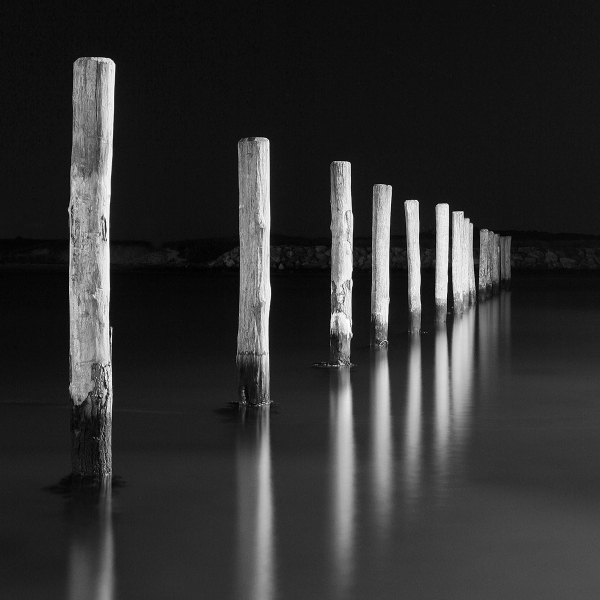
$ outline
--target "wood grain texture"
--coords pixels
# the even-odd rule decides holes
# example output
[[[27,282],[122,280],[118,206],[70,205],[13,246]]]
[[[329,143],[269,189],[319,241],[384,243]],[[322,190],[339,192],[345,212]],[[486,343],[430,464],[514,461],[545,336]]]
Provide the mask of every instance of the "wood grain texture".
[[[493,295],[497,295],[500,290],[500,235],[496,233],[494,235],[493,242],[492,257],[493,255],[492,272],[492,291]]]
[[[476,303],[477,297],[475,272],[474,257],[474,225],[470,221],[468,234],[469,238],[468,243],[468,278],[469,300],[469,306],[473,307]]]
[[[419,215],[419,204],[418,200],[407,200],[404,204],[405,210],[407,250],[408,274],[408,305],[409,321],[408,332],[415,335],[421,331],[421,265],[419,235],[420,228]]]
[[[110,277],[109,231],[114,108],[115,64],[108,58],[79,58],[74,65],[73,88],[73,118],[69,218],[70,240],[69,275],[70,339],[70,380],[69,389],[72,402],[72,465],[74,474],[86,476],[110,475],[112,470],[111,451],[112,389],[111,338],[109,321]]]
[[[372,244],[372,275],[371,298],[371,324],[370,341],[373,346],[387,345],[388,341],[389,301],[390,273],[389,269],[390,255],[391,208],[392,198],[392,185],[377,184],[373,188]]]
[[[331,308],[330,331],[330,364],[342,366],[350,364],[350,349],[352,334],[352,319],[353,221],[351,187],[351,166],[349,162],[343,161],[333,161],[330,167],[331,197],[331,212],[332,216],[331,227],[332,238],[331,255]]]
[[[240,403],[256,405],[270,403],[269,348],[269,319],[271,295],[270,274],[270,146],[267,138],[253,137],[242,139],[238,144],[239,221],[240,241],[240,285],[237,348],[238,382],[238,395]]]
[[[481,229],[480,232],[479,271],[478,282],[478,298],[480,302],[485,300],[486,296],[487,277],[488,271],[488,265],[487,265],[489,256],[488,247],[488,229]]]
[[[436,314],[435,319],[439,322],[445,322],[447,313],[448,287],[449,255],[449,205],[445,203],[436,204],[435,210],[436,224],[436,257],[435,280],[435,296]]]
[[[463,222],[463,211],[452,211],[452,278],[453,300],[453,312],[460,315],[464,310],[462,288],[462,264],[463,256],[462,252]]]
[[[488,230],[488,244],[487,248],[488,252],[487,268],[486,285],[486,297],[488,298],[492,297],[493,293],[493,287],[492,283],[493,279],[494,248],[494,233],[492,230]]]
[[[500,240],[501,248],[501,258],[500,260],[501,266],[500,270],[501,274],[501,285],[502,289],[509,290],[511,289],[511,246],[512,236],[501,236]]]

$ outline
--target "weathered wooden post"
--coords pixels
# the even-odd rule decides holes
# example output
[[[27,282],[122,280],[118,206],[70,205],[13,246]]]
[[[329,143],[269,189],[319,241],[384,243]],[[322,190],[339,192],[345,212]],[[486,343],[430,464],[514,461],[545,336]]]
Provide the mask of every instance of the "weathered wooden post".
[[[372,279],[371,302],[371,346],[388,345],[389,288],[389,276],[390,236],[392,188],[390,185],[377,184],[373,188],[372,253]]]
[[[491,298],[493,294],[493,287],[492,283],[493,277],[494,249],[494,233],[492,230],[488,230],[488,244],[487,248],[488,252],[487,268],[486,287],[486,297]]]
[[[469,250],[468,246],[469,242],[470,218],[463,218],[461,235],[462,249],[461,276],[462,297],[463,309],[468,310],[470,306],[469,281]]]
[[[468,270],[469,292],[469,305],[473,307],[476,303],[477,294],[476,293],[475,271],[474,264],[474,228],[473,223],[470,223],[469,228],[468,259]]]
[[[435,320],[438,322],[445,322],[447,311],[448,285],[449,255],[449,205],[445,203],[436,205],[435,211],[436,219],[436,259],[435,282],[435,299],[436,311]]]
[[[269,140],[261,137],[252,137],[239,140],[238,149],[240,259],[240,280],[239,317],[237,343],[238,388],[239,402],[243,404],[259,405],[270,403],[269,348],[269,316],[271,295],[270,278],[270,155]]]
[[[492,291],[493,295],[497,295],[500,290],[500,251],[499,246],[500,234],[494,234],[493,241],[493,253],[492,276]]]
[[[73,80],[73,118],[69,217],[70,239],[69,274],[70,340],[70,380],[69,391],[72,402],[71,425],[71,454],[73,475],[88,477],[106,477],[112,475],[112,401],[111,329],[109,324],[110,270],[109,227],[113,139],[115,65],[109,58],[85,58],[75,60]]]
[[[341,366],[350,365],[350,350],[352,334],[352,301],[353,241],[353,220],[351,190],[351,163],[344,161],[333,161],[330,166],[331,186],[331,207],[332,217],[331,228],[332,236],[331,259],[331,309],[330,332],[330,366]]]
[[[500,240],[501,248],[501,286],[503,290],[511,290],[511,236],[501,236]]]
[[[461,277],[462,267],[462,251],[463,211],[452,211],[452,276],[453,298],[453,310],[455,314],[460,314],[464,311],[462,289],[462,281]]]
[[[419,219],[419,204],[418,200],[408,200],[404,202],[405,210],[407,250],[408,274],[408,289],[409,333],[416,334],[420,332],[421,328],[421,298],[420,294],[421,284],[421,265],[419,235],[420,226]]]
[[[486,300],[486,292],[488,265],[487,265],[489,256],[488,247],[488,229],[481,229],[480,232],[479,270],[478,289],[478,298],[480,302]]]

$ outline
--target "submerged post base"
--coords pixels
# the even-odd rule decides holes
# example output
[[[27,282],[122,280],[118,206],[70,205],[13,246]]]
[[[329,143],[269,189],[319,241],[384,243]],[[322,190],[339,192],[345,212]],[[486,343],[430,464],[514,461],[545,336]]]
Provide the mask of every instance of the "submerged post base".
[[[330,355],[329,364],[341,366],[350,365],[350,357],[351,335],[340,333],[341,334],[330,333]]]
[[[447,317],[447,302],[440,302],[436,301],[435,306],[436,311],[435,314],[435,322],[445,322]]]
[[[370,345],[375,347],[388,346],[388,322],[383,320],[376,315],[371,315],[370,340]]]
[[[265,353],[261,355],[251,354],[238,354],[236,359],[238,368],[238,395],[240,404],[259,405],[271,403],[270,394],[270,384],[269,355]]]
[[[409,321],[408,334],[419,334],[421,331],[421,311],[409,311],[409,318],[408,316]]]
[[[71,436],[72,444],[71,448],[72,468],[73,475],[87,477],[102,477],[112,475],[112,394],[111,365],[93,364],[92,369],[92,376],[94,383],[94,389],[81,404],[73,403],[71,417]]]

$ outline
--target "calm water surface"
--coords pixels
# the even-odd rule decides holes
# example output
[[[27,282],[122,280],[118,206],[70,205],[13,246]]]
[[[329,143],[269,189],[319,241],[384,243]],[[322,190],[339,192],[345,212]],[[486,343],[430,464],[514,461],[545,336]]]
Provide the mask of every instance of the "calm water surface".
[[[515,274],[514,289],[438,329],[433,325],[433,281],[429,273],[423,279],[424,333],[413,340],[402,332],[406,327],[406,275],[393,275],[390,349],[375,351],[368,347],[370,274],[358,273],[355,280],[353,370],[324,370],[310,367],[328,356],[329,272],[272,277],[271,362],[273,407],[266,411],[227,411],[228,403],[236,400],[237,276],[190,273],[113,273],[111,315],[114,331],[114,470],[121,484],[102,496],[63,495],[47,491],[70,472],[67,273],[0,271],[0,325],[2,348],[0,372],[0,598],[134,599],[400,599],[598,599],[600,590],[600,277]]]

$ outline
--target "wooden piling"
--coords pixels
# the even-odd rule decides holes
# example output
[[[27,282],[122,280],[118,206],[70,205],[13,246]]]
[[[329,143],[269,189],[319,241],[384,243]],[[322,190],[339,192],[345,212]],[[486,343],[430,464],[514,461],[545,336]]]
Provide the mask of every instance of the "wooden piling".
[[[475,272],[474,263],[474,228],[473,223],[470,223],[468,232],[469,236],[468,247],[468,272],[469,294],[469,306],[475,306],[477,297],[476,290]]]
[[[350,365],[350,350],[352,334],[352,302],[353,240],[353,220],[351,190],[351,163],[344,161],[333,161],[330,166],[331,188],[331,209],[332,215],[331,228],[332,236],[331,259],[331,309],[330,332],[330,366],[341,366]]]
[[[470,306],[469,281],[469,241],[470,219],[471,218],[465,217],[462,222],[461,241],[461,251],[462,255],[461,270],[461,277],[462,299],[464,310],[468,310]]]
[[[463,211],[452,211],[452,278],[453,300],[453,313],[460,314],[464,311],[462,289],[462,280],[461,276],[462,270],[462,249]]]
[[[390,185],[377,184],[373,188],[372,247],[372,277],[371,300],[371,331],[370,340],[372,346],[382,346],[388,344],[389,286],[390,231],[391,221],[391,211],[392,189]]]
[[[405,210],[407,250],[408,274],[408,300],[409,322],[408,332],[412,334],[418,334],[421,329],[421,298],[420,294],[421,282],[421,265],[419,235],[420,226],[419,221],[419,204],[418,200],[408,200],[404,202]]]
[[[435,211],[436,219],[436,259],[435,282],[435,299],[436,313],[435,318],[436,322],[445,322],[447,311],[449,257],[449,205],[445,203],[436,205]]]
[[[71,420],[71,454],[73,475],[87,477],[107,477],[112,475],[112,382],[111,329],[109,324],[110,274],[109,226],[113,141],[115,65],[111,59],[83,57],[75,61],[73,76],[73,115],[69,218],[70,240],[69,269],[70,347],[70,379],[69,390],[72,403]]]
[[[495,233],[493,239],[493,253],[492,276],[492,294],[497,295],[500,290],[500,250],[499,245],[500,235]]]
[[[488,243],[487,247],[488,255],[487,265],[486,288],[486,297],[491,298],[493,294],[493,286],[492,282],[493,278],[494,248],[494,233],[492,230],[488,230]]]
[[[237,343],[238,389],[239,402],[243,404],[258,405],[270,403],[269,340],[269,318],[271,294],[270,277],[270,147],[268,138],[251,137],[238,141],[239,218],[240,244],[240,278],[239,317]]]
[[[501,286],[503,290],[511,290],[511,236],[501,236],[500,240],[501,246]]]
[[[478,294],[478,298],[480,302],[484,301],[486,298],[486,293],[487,277],[489,253],[488,250],[488,229],[481,229],[479,234],[480,238],[479,263]]]

